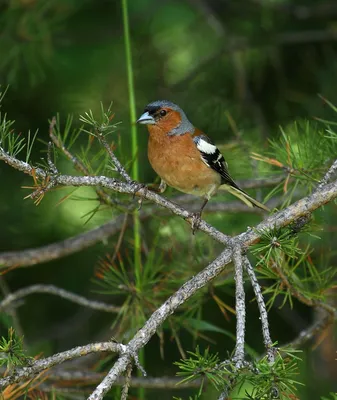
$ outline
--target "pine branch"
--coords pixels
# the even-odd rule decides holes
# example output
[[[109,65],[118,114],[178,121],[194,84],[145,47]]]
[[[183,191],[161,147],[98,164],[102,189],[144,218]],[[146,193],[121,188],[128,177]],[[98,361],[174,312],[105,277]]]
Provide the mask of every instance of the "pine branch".
[[[235,237],[231,238],[218,231],[204,221],[200,221],[200,229],[216,240],[228,246],[219,256],[200,272],[188,281],[169,298],[162,306],[157,309],[126,346],[113,344],[118,347],[113,348],[121,354],[107,375],[92,393],[89,399],[101,399],[111,388],[132,362],[145,374],[138,361],[137,352],[145,346],[160,326],[179,306],[187,301],[190,297],[220,274],[233,257],[233,245],[235,249],[235,260],[237,273],[238,293],[242,294],[242,285],[240,270],[242,266],[241,251],[258,240],[262,232],[287,226],[300,218],[305,216],[337,197],[337,181],[319,188],[311,195],[300,200],[283,210],[271,216],[257,226],[254,230],[250,229]],[[194,216],[181,207],[133,182],[124,182],[103,176],[83,177],[55,174],[51,178],[45,171],[31,167],[28,163],[24,163],[9,155],[0,148],[0,158],[17,169],[40,179],[47,183],[32,194],[31,197],[39,195],[58,185],[65,186],[101,186],[119,192],[137,196],[151,201],[192,223]],[[84,354],[77,351],[75,355],[63,356],[66,352],[50,357],[37,369],[30,366],[19,369],[0,381],[0,387],[4,387],[9,384],[31,376],[58,363]],[[242,337],[242,311],[241,315],[239,332]],[[238,359],[242,360],[242,351],[240,350]],[[39,360],[32,364],[37,367]],[[238,298],[242,304],[242,298]],[[92,349],[88,352],[97,351]],[[335,311],[333,315],[335,319]]]
[[[16,383],[24,379],[29,379],[54,366],[79,357],[94,353],[111,352],[122,354],[125,349],[124,345],[112,342],[104,342],[100,343],[95,343],[77,347],[54,355],[50,357],[33,361],[29,366],[18,368],[12,371],[5,377],[0,380],[0,390],[14,383]]]
[[[243,267],[242,248],[239,243],[234,243],[232,252],[232,256],[234,264],[235,271],[234,276],[236,287],[235,295],[236,301],[236,318],[237,322],[236,327],[236,344],[235,351],[233,359],[237,368],[240,368],[244,363],[245,356],[244,352],[245,338],[245,320],[246,314],[245,299],[245,295],[243,273]]]
[[[107,304],[103,302],[92,300],[87,299],[87,298],[57,287],[52,285],[35,284],[22,289],[20,289],[7,295],[0,303],[0,311],[10,308],[14,308],[17,306],[15,303],[29,295],[37,293],[42,293],[55,295],[85,307],[101,311],[112,313],[118,313],[121,309],[120,307],[113,305]]]
[[[125,382],[124,382],[122,391],[121,396],[121,400],[127,400],[129,389],[131,381],[132,366],[131,362],[127,367],[125,377]]]
[[[267,353],[268,357],[268,361],[272,363],[274,361],[275,355],[274,351],[272,347],[273,343],[271,339],[270,331],[269,330],[268,315],[264,299],[262,293],[261,288],[259,284],[253,268],[248,258],[245,255],[244,260],[244,265],[250,279],[256,298],[260,314],[261,323],[262,327],[262,332],[264,343]]]

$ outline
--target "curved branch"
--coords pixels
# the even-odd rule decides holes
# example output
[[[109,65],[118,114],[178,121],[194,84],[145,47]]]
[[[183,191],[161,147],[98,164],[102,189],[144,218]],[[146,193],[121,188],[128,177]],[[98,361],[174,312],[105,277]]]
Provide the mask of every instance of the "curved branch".
[[[107,223],[99,227],[71,238],[66,239],[55,243],[37,248],[30,249],[19,251],[8,252],[0,253],[0,268],[6,268],[26,266],[30,266],[64,257],[91,246],[117,233],[121,226],[124,218],[123,214],[114,220]]]
[[[83,296],[73,293],[61,288],[51,285],[35,284],[22,289],[20,289],[7,295],[0,303],[0,311],[8,308],[13,307],[13,303],[31,294],[38,293],[43,293],[55,295],[85,307],[101,311],[112,313],[118,313],[121,308],[117,306],[108,304],[100,301],[90,300]]]

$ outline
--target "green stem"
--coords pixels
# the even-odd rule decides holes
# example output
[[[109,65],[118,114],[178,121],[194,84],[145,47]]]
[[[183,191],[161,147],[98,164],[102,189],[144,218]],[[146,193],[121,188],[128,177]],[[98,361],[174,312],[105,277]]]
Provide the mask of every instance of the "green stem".
[[[137,155],[138,151],[137,128],[135,123],[136,119],[136,109],[135,96],[134,81],[132,61],[131,43],[130,34],[128,8],[128,0],[121,0],[123,16],[123,21],[125,45],[125,50],[127,73],[127,75],[130,116],[131,138],[132,146],[132,158],[133,162],[131,175],[133,180],[139,181],[139,172]],[[141,291],[141,271],[142,267],[141,262],[141,245],[140,222],[138,210],[133,213],[134,229],[134,264],[136,281],[136,285]],[[145,400],[145,392],[144,388],[138,388],[138,398],[141,400]],[[139,359],[143,366],[145,362],[144,351],[142,350],[139,354]],[[141,375],[140,370],[139,373]]]
[[[125,44],[125,49],[127,73],[128,89],[129,101],[131,134],[132,148],[132,157],[133,161],[132,168],[132,179],[138,181],[139,179],[139,171],[137,157],[138,148],[137,133],[137,128],[135,124],[136,118],[136,110],[135,97],[134,82],[132,60],[131,46],[128,11],[128,0],[122,0],[123,21]],[[141,247],[140,226],[140,222],[138,212],[135,210],[134,217],[134,252],[135,272],[137,280],[139,281],[141,269]]]

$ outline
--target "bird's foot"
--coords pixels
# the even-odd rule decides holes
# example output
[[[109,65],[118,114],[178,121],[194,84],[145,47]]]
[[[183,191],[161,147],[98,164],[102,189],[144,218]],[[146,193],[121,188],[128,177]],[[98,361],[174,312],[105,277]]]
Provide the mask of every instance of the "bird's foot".
[[[198,213],[193,213],[191,219],[191,226],[193,235],[195,234],[196,230],[198,230],[199,227],[201,222],[201,212],[196,212]]]
[[[141,183],[137,182],[133,182],[135,186],[133,193],[133,200],[138,192],[142,189],[145,191],[143,195],[142,194],[138,200],[138,202],[139,204],[137,209],[140,210],[142,206],[143,202],[144,196],[147,192],[149,190],[146,184]]]

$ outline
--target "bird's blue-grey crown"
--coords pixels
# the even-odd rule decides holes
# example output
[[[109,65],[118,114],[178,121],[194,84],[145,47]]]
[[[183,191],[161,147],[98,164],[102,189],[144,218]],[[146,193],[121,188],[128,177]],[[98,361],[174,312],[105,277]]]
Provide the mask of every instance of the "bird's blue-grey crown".
[[[174,135],[180,135],[188,133],[193,134],[195,130],[194,126],[188,119],[185,113],[179,106],[172,102],[167,100],[158,100],[148,104],[145,108],[144,112],[137,122],[144,124],[154,124],[157,122],[154,117],[160,109],[164,108],[168,108],[173,110],[179,112],[181,119],[180,123],[167,134],[171,136]]]

